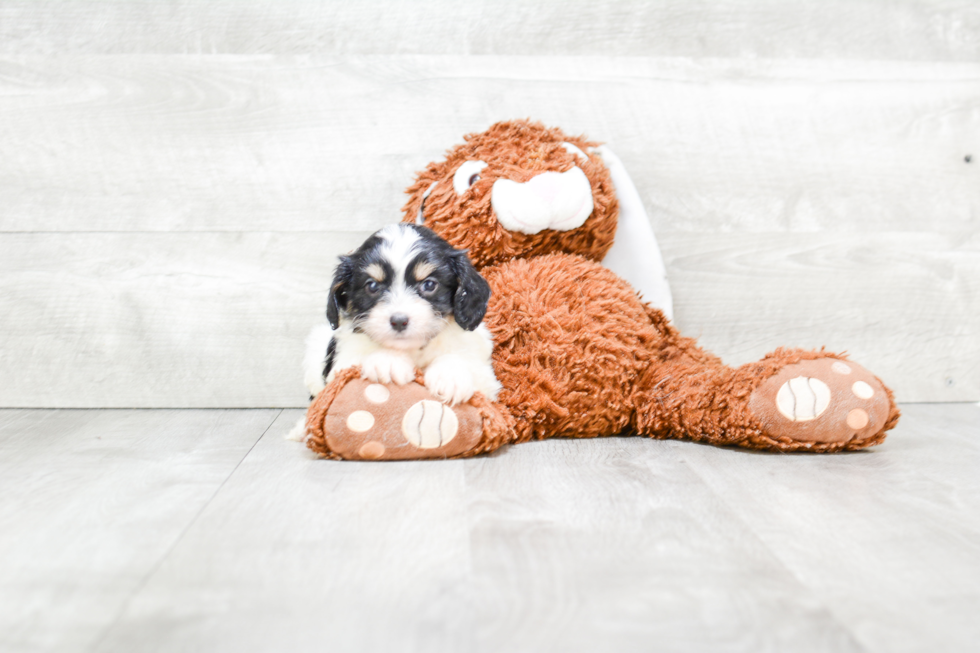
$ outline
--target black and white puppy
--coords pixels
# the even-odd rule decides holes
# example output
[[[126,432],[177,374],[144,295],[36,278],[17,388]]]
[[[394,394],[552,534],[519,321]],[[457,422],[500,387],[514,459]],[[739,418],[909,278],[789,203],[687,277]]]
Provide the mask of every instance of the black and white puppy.
[[[318,394],[339,370],[360,365],[363,377],[374,382],[404,384],[414,381],[417,370],[423,370],[426,389],[450,406],[468,400],[477,390],[493,401],[500,388],[491,364],[493,342],[488,329],[482,323],[490,295],[490,286],[474,268],[464,251],[457,250],[428,228],[410,224],[396,224],[385,227],[367,239],[353,254],[342,257],[331,285],[326,313],[330,328],[316,328],[308,340],[305,380],[312,396]]]

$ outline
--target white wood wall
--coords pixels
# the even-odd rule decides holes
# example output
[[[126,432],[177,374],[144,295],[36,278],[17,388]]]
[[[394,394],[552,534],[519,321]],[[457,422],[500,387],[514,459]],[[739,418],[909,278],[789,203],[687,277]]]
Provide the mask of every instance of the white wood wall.
[[[779,345],[845,349],[891,384],[901,401],[980,400],[980,3],[969,1],[641,2],[323,2],[311,0],[128,2],[0,0],[0,406],[45,407],[221,407],[303,406],[306,400],[298,367],[305,333],[321,317],[334,257],[398,215],[411,174],[468,133],[505,118],[530,117],[605,141],[622,158],[642,194],[666,257],[680,328],[732,363],[746,362]]]

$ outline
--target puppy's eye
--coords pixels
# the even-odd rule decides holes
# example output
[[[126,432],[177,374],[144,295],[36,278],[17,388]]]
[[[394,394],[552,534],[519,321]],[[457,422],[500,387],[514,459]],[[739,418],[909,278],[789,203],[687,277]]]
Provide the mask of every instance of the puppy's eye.
[[[432,279],[426,279],[421,285],[422,292],[430,293],[435,291],[438,286],[438,282]]]
[[[365,284],[365,288],[369,294],[376,294],[381,290],[381,285],[378,281],[370,280]]]
[[[480,173],[487,165],[484,161],[473,160],[464,162],[456,171],[453,178],[453,182],[454,190],[459,194],[463,194],[474,184],[481,178]]]

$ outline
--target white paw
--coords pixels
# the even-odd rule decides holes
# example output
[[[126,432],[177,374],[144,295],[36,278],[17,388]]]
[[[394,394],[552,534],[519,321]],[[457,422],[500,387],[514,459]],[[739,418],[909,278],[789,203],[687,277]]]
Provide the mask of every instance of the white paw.
[[[474,381],[469,369],[464,365],[447,361],[445,362],[437,362],[429,366],[424,377],[425,386],[431,393],[444,402],[450,405],[455,405],[466,401],[471,398],[475,391]]]
[[[368,355],[361,364],[362,377],[376,383],[394,383],[402,385],[412,382],[415,378],[415,369],[411,360],[404,355],[394,354],[385,351],[381,351]]]

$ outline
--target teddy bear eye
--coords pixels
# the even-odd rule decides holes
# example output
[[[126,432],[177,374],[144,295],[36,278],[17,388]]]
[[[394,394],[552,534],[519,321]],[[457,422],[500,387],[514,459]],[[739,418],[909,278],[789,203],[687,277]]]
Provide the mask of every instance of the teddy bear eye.
[[[463,163],[456,171],[453,178],[453,185],[457,194],[463,194],[474,184],[480,179],[480,173],[487,165],[484,161],[472,160]]]

